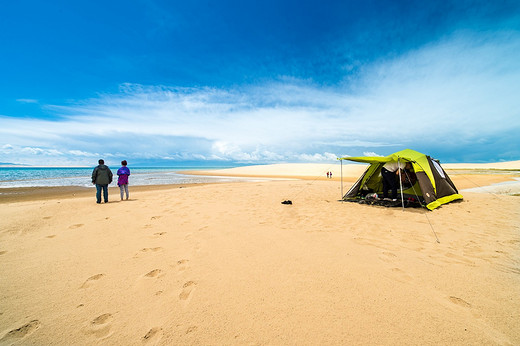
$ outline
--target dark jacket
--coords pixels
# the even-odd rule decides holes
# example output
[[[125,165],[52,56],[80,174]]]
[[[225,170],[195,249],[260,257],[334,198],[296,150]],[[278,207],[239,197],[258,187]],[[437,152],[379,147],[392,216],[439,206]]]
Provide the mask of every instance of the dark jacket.
[[[98,165],[93,171],[92,176],[92,183],[102,185],[106,184],[110,184],[112,181],[113,174],[112,173],[108,166],[107,166],[103,164],[102,165]]]

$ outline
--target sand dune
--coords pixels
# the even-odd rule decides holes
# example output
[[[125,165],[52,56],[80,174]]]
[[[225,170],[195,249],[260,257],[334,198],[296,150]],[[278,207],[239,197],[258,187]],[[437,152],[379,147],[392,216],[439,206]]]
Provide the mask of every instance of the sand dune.
[[[268,168],[243,168],[251,175],[293,177],[299,175],[308,179],[214,184],[199,186],[135,190],[129,201],[96,205],[94,196],[76,195],[2,203],[0,210],[0,344],[47,345],[95,344],[148,345],[318,345],[417,345],[520,344],[518,288],[520,284],[520,197],[485,193],[467,192],[462,202],[449,204],[431,212],[419,209],[384,208],[340,202],[340,184],[337,180],[315,179],[324,167],[298,166],[283,171],[280,166]],[[456,175],[452,176],[457,186],[472,187],[511,179],[510,175],[492,174]],[[358,171],[346,174],[350,183],[357,178]],[[281,205],[288,198],[294,205]]]

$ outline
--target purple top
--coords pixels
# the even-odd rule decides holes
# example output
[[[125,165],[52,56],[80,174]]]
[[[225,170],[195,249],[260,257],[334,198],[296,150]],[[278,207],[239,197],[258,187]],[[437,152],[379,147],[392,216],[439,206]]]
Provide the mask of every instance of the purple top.
[[[124,167],[119,168],[117,172],[118,178],[118,186],[124,185],[128,184],[128,177],[130,174],[130,170],[126,166],[122,166]]]

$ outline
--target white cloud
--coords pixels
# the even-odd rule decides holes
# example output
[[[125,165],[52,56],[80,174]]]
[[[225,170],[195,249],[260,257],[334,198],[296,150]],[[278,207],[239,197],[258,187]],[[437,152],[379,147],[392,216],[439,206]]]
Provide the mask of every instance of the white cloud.
[[[3,144],[0,161],[5,161],[16,153],[29,162],[34,155],[54,156],[58,159],[87,163],[93,157],[162,160],[226,160],[252,162],[302,161],[324,161],[337,159],[335,152],[356,156],[368,153],[374,156],[387,154],[406,147],[436,152],[455,152],[459,156],[468,151],[478,156],[500,151],[519,156],[516,133],[520,128],[520,98],[516,97],[520,84],[520,36],[517,32],[476,37],[461,33],[449,39],[418,49],[400,57],[365,67],[355,82],[336,87],[325,87],[308,82],[290,79],[258,85],[225,90],[212,88],[179,88],[122,84],[118,95],[105,94],[95,99],[81,101],[76,104],[45,106],[61,120],[53,121],[0,117],[0,139],[13,145]],[[12,146],[24,149],[14,151]]]
[[[374,152],[363,152],[363,156],[372,157],[381,157],[385,155],[380,155]]]
[[[28,153],[34,155],[58,156],[62,155],[64,154],[55,149],[49,149],[34,147],[25,147],[21,149],[21,152]]]
[[[68,152],[70,155],[84,157],[96,157],[101,156],[97,153],[92,153],[84,151],[78,150],[69,150]]]
[[[326,152],[321,154],[320,153],[310,154],[302,154],[298,156],[300,161],[309,162],[333,162],[337,160],[338,156],[337,155],[330,153]]]

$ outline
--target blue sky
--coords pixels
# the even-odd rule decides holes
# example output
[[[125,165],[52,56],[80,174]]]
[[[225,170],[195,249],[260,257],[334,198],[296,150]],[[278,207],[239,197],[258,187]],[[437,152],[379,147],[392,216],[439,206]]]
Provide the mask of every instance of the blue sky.
[[[114,165],[123,159],[138,165],[174,165],[184,162],[223,163],[333,162],[337,156],[384,155],[406,148],[422,151],[445,162],[486,162],[520,160],[520,2],[516,1],[168,1],[22,1],[0,3],[0,163],[44,165],[94,165],[99,157]]]

